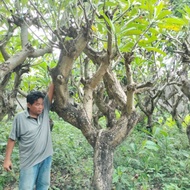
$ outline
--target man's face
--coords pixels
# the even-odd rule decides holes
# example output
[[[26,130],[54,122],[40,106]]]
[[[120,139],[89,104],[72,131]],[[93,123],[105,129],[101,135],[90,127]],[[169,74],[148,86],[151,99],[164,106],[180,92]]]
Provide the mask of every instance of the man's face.
[[[43,98],[39,98],[39,99],[35,101],[32,105],[29,103],[27,103],[27,107],[29,108],[29,112],[30,116],[35,117],[36,117],[40,114],[41,114],[44,108],[44,102]]]

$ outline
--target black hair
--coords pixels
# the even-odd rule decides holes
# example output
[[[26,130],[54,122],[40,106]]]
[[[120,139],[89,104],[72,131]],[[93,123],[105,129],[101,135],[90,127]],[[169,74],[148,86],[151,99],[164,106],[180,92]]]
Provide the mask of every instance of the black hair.
[[[32,91],[27,95],[26,99],[28,104],[29,102],[31,105],[37,100],[40,98],[44,99],[45,95],[45,94],[39,91]]]

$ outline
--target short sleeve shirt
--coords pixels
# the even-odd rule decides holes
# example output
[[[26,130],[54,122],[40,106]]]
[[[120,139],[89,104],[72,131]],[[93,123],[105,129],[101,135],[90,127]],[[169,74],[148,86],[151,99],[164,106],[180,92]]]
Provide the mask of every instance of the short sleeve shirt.
[[[26,168],[31,167],[39,163],[49,156],[53,154],[52,142],[50,128],[49,117],[50,103],[47,95],[44,99],[44,108],[43,112],[39,115],[37,119],[31,118],[28,111],[26,110],[17,114],[14,119],[13,124],[12,130],[10,134],[9,138],[13,140],[18,140],[19,144],[20,167],[21,168]]]

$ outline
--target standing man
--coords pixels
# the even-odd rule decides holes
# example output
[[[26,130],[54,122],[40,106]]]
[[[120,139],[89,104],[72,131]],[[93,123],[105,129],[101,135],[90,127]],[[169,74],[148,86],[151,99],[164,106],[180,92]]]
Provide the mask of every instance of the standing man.
[[[16,140],[19,142],[20,169],[19,186],[19,190],[33,190],[35,186],[37,190],[48,190],[50,183],[50,175],[52,156],[53,152],[51,136],[49,118],[49,112],[53,97],[54,85],[50,84],[48,92],[46,96],[41,92],[37,91],[34,91],[27,95],[26,99],[27,101],[27,110],[17,114],[14,119],[13,124],[12,130],[9,137],[6,150],[5,158],[3,166],[6,171],[11,171],[12,167],[11,156]]]

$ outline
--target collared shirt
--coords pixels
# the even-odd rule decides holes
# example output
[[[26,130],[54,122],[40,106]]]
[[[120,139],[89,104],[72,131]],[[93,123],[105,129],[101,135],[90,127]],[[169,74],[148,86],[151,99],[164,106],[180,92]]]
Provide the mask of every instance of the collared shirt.
[[[44,108],[43,113],[39,115],[37,119],[30,117],[30,116],[27,110],[24,111],[17,114],[14,119],[13,124],[12,130],[10,134],[9,138],[13,140],[18,140],[19,144],[20,166],[20,168],[25,168],[33,166],[44,160],[44,159],[53,154],[52,142],[51,137],[49,118],[49,114],[50,104],[48,97],[46,96],[44,99]]]

